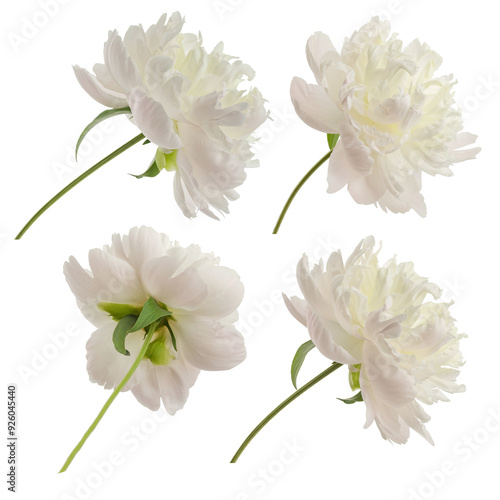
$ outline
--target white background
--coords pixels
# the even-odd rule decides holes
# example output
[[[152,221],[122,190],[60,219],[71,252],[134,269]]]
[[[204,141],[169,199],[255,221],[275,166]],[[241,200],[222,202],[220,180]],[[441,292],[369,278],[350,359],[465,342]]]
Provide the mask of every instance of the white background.
[[[499,335],[498,322],[498,127],[499,106],[498,21],[489,1],[381,0],[349,2],[314,0],[293,3],[266,0],[168,1],[69,0],[26,42],[14,48],[13,35],[21,36],[25,19],[42,21],[40,1],[9,2],[7,15],[2,16],[2,154],[0,191],[2,360],[2,412],[6,421],[6,385],[18,385],[19,442],[18,498],[161,498],[219,500],[331,498],[400,500],[426,498],[468,498],[478,494],[479,484],[493,498],[498,497],[498,456],[500,423],[492,424],[492,413],[500,420],[500,398],[497,391]],[[185,32],[202,32],[208,50],[223,39],[227,52],[252,65],[258,74],[254,81],[269,102],[274,122],[262,126],[261,169],[251,170],[230,215],[218,223],[203,216],[191,221],[184,218],[173,200],[171,174],[138,181],[126,174],[144,172],[154,152],[153,146],[136,146],[89,178],[44,215],[19,243],[12,238],[33,213],[65,184],[137,133],[132,125],[118,118],[90,144],[78,165],[68,164],[78,133],[103,109],[78,86],[70,65],[89,67],[102,60],[102,46],[110,28],[124,33],[129,24],[151,25],[165,11],[179,10],[186,18]],[[345,368],[320,383],[285,410],[256,438],[235,466],[227,462],[256,423],[293,391],[288,370],[296,348],[308,339],[306,330],[291,317],[279,299],[279,292],[296,293],[292,271],[303,252],[320,257],[339,247],[346,255],[369,233],[384,242],[382,256],[414,261],[418,272],[438,283],[456,304],[452,309],[460,330],[469,334],[462,347],[467,362],[460,378],[468,390],[428,409],[433,418],[428,426],[437,446],[432,447],[415,433],[404,447],[385,443],[374,426],[364,431],[364,404],[346,406],[334,398],[350,396]],[[277,237],[270,234],[281,207],[300,177],[326,152],[326,138],[299,121],[289,102],[289,85],[294,74],[313,81],[303,52],[307,38],[316,30],[327,32],[336,46],[377,12],[389,19],[406,44],[417,36],[445,58],[439,74],[454,73],[458,80],[455,99],[466,108],[465,129],[478,134],[482,152],[477,160],[455,166],[453,178],[425,178],[423,191],[428,207],[428,217],[386,214],[373,206],[357,206],[345,192],[326,195],[326,166],[316,173],[297,197]],[[108,243],[113,232],[125,232],[145,223],[186,245],[195,242],[221,256],[223,263],[239,271],[247,291],[240,312],[248,350],[248,360],[231,372],[201,373],[184,409],[174,417],[155,416],[127,393],[121,394],[65,475],[56,473],[110,393],[89,382],[85,366],[85,343],[94,328],[82,318],[62,274],[62,264],[72,253],[85,265],[89,249]],[[312,351],[299,378],[303,383],[328,366],[329,361]],[[7,449],[3,446],[0,461],[6,473]],[[283,451],[294,446],[295,454]]]

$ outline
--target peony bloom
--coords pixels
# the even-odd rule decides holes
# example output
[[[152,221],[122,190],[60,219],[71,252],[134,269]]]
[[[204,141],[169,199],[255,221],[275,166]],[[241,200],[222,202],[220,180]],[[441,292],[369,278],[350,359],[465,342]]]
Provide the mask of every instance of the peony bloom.
[[[96,101],[110,108],[129,108],[134,122],[144,135],[159,148],[156,156],[157,174],[160,169],[175,170],[174,190],[175,198],[186,217],[195,217],[198,211],[217,219],[211,208],[228,214],[228,201],[238,198],[235,188],[245,181],[245,167],[258,166],[250,146],[255,139],[252,134],[267,118],[263,97],[255,87],[247,91],[239,88],[241,82],[254,78],[254,72],[251,67],[225,54],[221,42],[209,53],[203,48],[201,35],[181,33],[184,20],[177,11],[167,21],[166,14],[145,32],[142,26],[130,26],[123,40],[116,31],[110,32],[104,47],[104,64],[95,64],[93,74],[75,65],[74,71],[80,84]]]
[[[110,389],[118,385],[132,365],[144,342],[144,330],[128,334],[125,340],[125,346],[130,355],[119,353],[113,344],[113,334],[120,314],[138,314],[150,297],[173,313],[168,321],[174,335],[169,334],[166,326],[160,326],[155,332],[145,357],[123,390],[130,390],[140,403],[153,410],[159,409],[161,399],[167,412],[173,414],[184,406],[189,392],[201,370],[224,370],[232,368],[245,360],[246,353],[242,335],[232,326],[238,316],[236,310],[243,298],[243,285],[235,271],[219,265],[219,259],[210,254],[204,253],[195,245],[183,248],[169,240],[167,236],[146,227],[132,229],[127,236],[114,235],[111,246],[90,250],[89,255],[90,271],[84,270],[73,256],[64,265],[65,276],[82,312],[97,329],[91,336],[87,344],[87,368],[91,381]]]
[[[396,213],[414,210],[422,217],[426,215],[426,207],[421,193],[421,172],[451,176],[450,167],[453,163],[475,158],[480,148],[463,149],[475,142],[476,136],[463,132],[461,114],[453,98],[453,75],[435,77],[435,73],[441,64],[441,57],[426,45],[415,40],[404,48],[396,34],[390,35],[390,24],[375,17],[346,41],[339,55],[327,35],[317,32],[308,39],[306,50],[308,62],[318,84],[307,84],[302,78],[294,77],[291,86],[291,97],[297,113],[306,124],[320,131],[332,134],[340,134],[340,139],[330,158],[328,174],[328,193],[334,193],[346,185],[355,201],[362,204],[374,204]]]
[[[458,341],[465,336],[458,333],[449,311],[450,304],[425,299],[430,296],[437,300],[441,292],[437,286],[415,273],[412,263],[397,263],[394,257],[380,267],[372,236],[361,242],[344,264],[340,251],[332,253],[325,266],[322,261],[310,270],[307,257],[303,257],[297,267],[297,278],[305,300],[294,297],[284,299],[293,316],[307,327],[312,341],[323,355],[334,361],[349,365],[351,388],[360,389],[367,411],[366,428],[375,421],[384,439],[399,443],[406,443],[411,427],[431,443],[433,442],[424,425],[430,418],[419,403],[431,404],[440,401],[449,401],[445,393],[463,392],[465,387],[455,382],[463,363]]]

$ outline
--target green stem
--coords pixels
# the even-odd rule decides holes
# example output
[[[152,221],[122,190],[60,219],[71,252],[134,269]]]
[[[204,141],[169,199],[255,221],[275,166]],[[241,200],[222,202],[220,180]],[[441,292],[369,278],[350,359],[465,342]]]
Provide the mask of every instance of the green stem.
[[[37,219],[60,198],[82,181],[114,158],[145,138],[145,137],[142,133],[137,136],[116,150],[79,176],[64,188],[49,201],[32,217],[15,238],[16,240],[20,239]]]
[[[247,437],[229,463],[235,463],[248,445],[253,439],[265,426],[268,423],[282,410],[303,393],[309,389],[330,374],[342,366],[342,364],[334,362],[331,366],[307,383],[295,392],[278,406],[258,424],[252,432]]]
[[[70,454],[59,473],[65,472],[86,441],[95,429],[109,408],[120,392],[133,375],[145,355],[158,323],[157,322],[150,325],[142,347],[135,361],[123,379],[115,389],[95,419],[82,438]]]
[[[280,215],[273,231],[273,234],[277,234],[284,218],[293,200],[299,191],[305,183],[320,166],[332,155],[333,148],[318,161],[306,174],[301,180],[292,192],[287,201]]]

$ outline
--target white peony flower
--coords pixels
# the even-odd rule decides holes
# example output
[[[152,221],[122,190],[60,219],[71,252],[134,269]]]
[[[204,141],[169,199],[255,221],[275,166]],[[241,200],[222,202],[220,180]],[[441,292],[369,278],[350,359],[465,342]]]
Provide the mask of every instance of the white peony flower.
[[[458,341],[465,335],[458,334],[449,310],[451,304],[425,300],[429,295],[437,300],[441,292],[437,286],[416,274],[411,262],[397,264],[395,257],[383,265],[379,265],[372,236],[361,242],[344,264],[340,251],[332,253],[325,266],[322,261],[310,270],[307,256],[303,257],[297,268],[297,278],[305,300],[294,297],[284,299],[293,316],[307,327],[312,341],[323,355],[334,361],[349,365],[351,388],[359,388],[367,409],[366,428],[375,421],[383,437],[397,443],[406,443],[411,427],[433,444],[432,439],[423,424],[429,420],[420,403],[430,404],[440,401],[449,401],[444,392],[452,393],[464,391],[465,387],[455,382],[463,363]]]
[[[224,370],[232,368],[242,362],[246,355],[243,337],[232,324],[238,319],[236,310],[243,298],[243,286],[236,272],[219,264],[219,259],[210,254],[204,253],[195,244],[183,249],[176,243],[171,243],[167,236],[146,227],[132,229],[127,236],[114,235],[111,246],[90,250],[89,255],[90,271],[84,270],[73,256],[64,265],[65,276],[82,312],[97,328],[87,343],[87,368],[91,381],[110,389],[117,386],[131,367],[144,342],[144,329],[126,335],[125,346],[130,355],[121,354],[114,346],[113,333],[117,325],[116,318],[127,314],[139,315],[143,306],[150,297],[170,311],[169,323],[173,336],[164,325],[156,330],[145,357],[123,390],[130,390],[140,403],[153,410],[159,409],[161,399],[167,412],[173,414],[184,406],[190,389],[195,382],[200,370]]]
[[[251,67],[223,53],[223,44],[219,43],[210,54],[203,48],[201,35],[181,33],[184,20],[177,11],[168,20],[165,14],[145,32],[142,26],[130,26],[123,40],[116,31],[111,31],[104,47],[104,64],[96,64],[93,68],[95,75],[76,65],[74,69],[77,79],[90,96],[100,103],[111,108],[130,107],[134,122],[148,140],[160,147],[155,161],[159,169],[175,170],[174,193],[177,202],[186,217],[195,217],[198,210],[217,219],[211,208],[228,214],[228,201],[238,198],[235,188],[245,181],[245,167],[259,166],[251,151],[252,134],[267,118],[263,97],[255,87],[247,91],[239,88],[241,82],[254,78],[254,72]]]
[[[463,149],[475,142],[476,136],[462,132],[461,114],[453,98],[453,86],[455,82],[452,75],[437,77],[433,75],[441,64],[441,57],[426,45],[415,40],[404,48],[396,34],[390,35],[390,23],[376,17],[346,40],[339,55],[327,35],[318,31],[308,39],[306,50],[308,62],[316,78],[317,85],[307,83],[296,76],[291,83],[291,97],[297,113],[306,124],[320,131],[332,134],[340,134],[340,139],[330,158],[328,176],[328,193],[336,192],[347,184],[349,192],[356,202],[363,204],[378,204],[382,209],[394,212],[406,212],[413,208],[420,216],[426,216],[426,207],[421,193],[421,172],[451,176],[450,167],[453,163],[475,158],[480,148]]]

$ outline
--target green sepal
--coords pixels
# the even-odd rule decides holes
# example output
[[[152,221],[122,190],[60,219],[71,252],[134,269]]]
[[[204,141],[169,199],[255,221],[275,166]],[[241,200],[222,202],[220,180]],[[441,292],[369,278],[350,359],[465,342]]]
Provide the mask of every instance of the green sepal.
[[[152,142],[148,139],[146,139],[143,143],[142,145],[146,145]]]
[[[173,347],[176,352],[177,350],[177,344],[175,336],[172,330],[168,321],[168,319],[165,319],[165,325],[169,332],[171,337]]]
[[[112,339],[116,350],[120,353],[129,357],[130,353],[125,347],[125,341],[126,337],[130,331],[131,327],[135,324],[138,318],[136,315],[127,315],[119,320],[114,330]]]
[[[78,151],[81,144],[84,139],[89,132],[96,126],[103,121],[111,117],[123,114],[132,114],[130,107],[123,107],[125,108],[111,109],[107,110],[101,113],[84,129],[77,142],[76,147],[75,155],[75,159],[77,159]]]
[[[132,174],[128,174],[138,179],[140,179],[144,177],[148,177],[152,178],[157,176],[160,172],[160,169],[159,169],[155,160],[154,159],[148,168],[144,173],[138,175]]]
[[[140,314],[142,307],[133,305],[104,302],[100,302],[97,306],[99,309],[107,313],[114,320],[118,322],[119,321],[126,316],[131,315],[138,317]]]
[[[163,153],[159,148],[156,153],[155,158],[156,163],[159,169],[160,170],[164,169],[168,171],[173,171],[177,170],[177,149],[168,154]]]
[[[165,366],[169,364],[173,357],[170,353],[166,347],[165,342],[165,335],[161,335],[149,344],[145,357],[149,359],[154,365],[161,365]]]
[[[339,400],[345,403],[346,404],[353,404],[356,402],[360,402],[364,401],[360,390],[358,393],[350,398],[344,399],[340,398],[336,398]]]
[[[340,134],[332,134],[328,133],[327,136],[328,146],[329,144],[330,149],[333,149],[338,141]]]
[[[160,319],[165,318],[172,315],[172,312],[162,307],[158,303],[154,298],[150,297],[144,305],[140,314],[135,324],[129,329],[128,333],[134,332],[146,328],[152,324],[159,321]]]
[[[360,389],[360,385],[359,381],[361,364],[357,364],[352,366],[358,370],[359,371],[352,372],[354,371],[349,371],[349,382],[350,386],[353,391]]]
[[[297,351],[293,359],[291,367],[291,373],[292,383],[297,391],[297,377],[300,370],[307,354],[315,347],[314,343],[310,340],[300,346]]]

